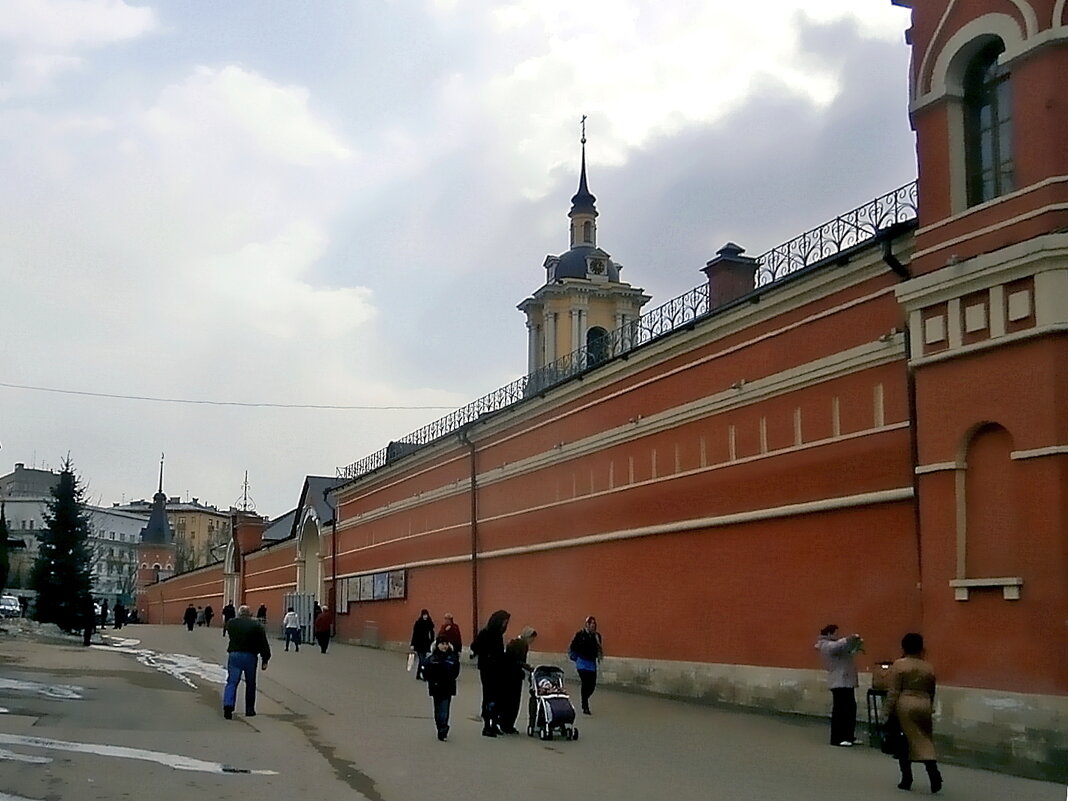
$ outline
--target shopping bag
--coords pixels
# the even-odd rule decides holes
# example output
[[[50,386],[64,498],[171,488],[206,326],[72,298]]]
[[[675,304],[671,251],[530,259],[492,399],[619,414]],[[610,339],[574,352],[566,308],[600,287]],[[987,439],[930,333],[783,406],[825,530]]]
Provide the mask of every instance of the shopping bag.
[[[890,715],[881,728],[880,748],[883,753],[898,758],[907,753],[908,746],[907,741],[896,715]]]
[[[406,669],[408,672],[412,671],[416,663],[416,658],[417,658],[415,653],[409,653],[407,658],[407,662]]]

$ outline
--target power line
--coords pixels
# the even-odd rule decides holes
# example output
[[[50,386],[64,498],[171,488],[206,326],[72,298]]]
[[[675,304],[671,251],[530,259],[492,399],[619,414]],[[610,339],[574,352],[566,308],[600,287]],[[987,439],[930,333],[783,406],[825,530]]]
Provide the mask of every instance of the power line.
[[[431,405],[421,406],[399,405],[353,405],[250,402],[158,397],[83,391],[0,382],[0,387],[41,392],[92,397],[165,403],[200,405],[271,408],[329,410],[391,411],[396,410],[451,410],[456,407]]]

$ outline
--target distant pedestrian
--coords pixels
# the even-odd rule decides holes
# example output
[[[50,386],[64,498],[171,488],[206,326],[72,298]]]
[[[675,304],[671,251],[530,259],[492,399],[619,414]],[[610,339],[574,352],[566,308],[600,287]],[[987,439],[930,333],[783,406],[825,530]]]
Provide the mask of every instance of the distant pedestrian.
[[[210,627],[213,618],[215,614],[213,609],[211,605],[206,605],[204,611],[205,626]]]
[[[205,613],[203,607],[197,605],[196,618],[196,623],[197,627],[203,626],[205,622]]]
[[[485,627],[478,632],[470,647],[471,658],[477,658],[482,690],[482,703],[481,714],[484,724],[482,736],[496,737],[500,730],[499,721],[501,710],[500,704],[504,670],[504,635],[510,619],[510,613],[505,610],[496,610],[490,617]]]
[[[245,681],[245,716],[250,717],[255,716],[256,684],[257,661],[261,660],[261,668],[266,671],[271,655],[270,647],[265,629],[258,621],[252,619],[250,607],[243,605],[237,611],[237,616],[226,623],[225,628],[229,637],[227,667],[227,680],[224,691],[223,702],[223,710],[225,719],[232,719],[236,703],[237,688],[243,676]]]
[[[927,772],[932,793],[939,793],[944,783],[937,765],[933,737],[933,704],[936,688],[936,678],[931,664],[924,660],[924,639],[919,633],[907,633],[901,641],[903,656],[894,662],[888,679],[888,692],[885,710],[886,717],[895,716],[907,741],[907,752],[898,755],[901,778],[898,789],[911,790],[913,779],[911,762],[917,761],[923,764]]]
[[[458,659],[462,651],[462,638],[460,628],[454,621],[452,613],[446,612],[443,616],[444,621],[438,633],[438,637],[443,637],[450,642]]]
[[[228,602],[222,609],[223,624],[222,628],[222,632],[225,637],[226,634],[226,625],[228,622],[236,617],[236,610],[232,602]]]
[[[91,640],[98,618],[98,613],[94,601],[90,596],[86,596],[82,606],[82,622],[83,646],[87,647],[91,644]]]
[[[527,672],[531,670],[528,660],[529,647],[537,637],[537,633],[533,627],[525,626],[519,636],[511,640],[505,648],[505,664],[502,687],[500,726],[502,731],[507,734],[513,734],[517,732],[515,725],[522,703],[524,684]]]
[[[261,604],[258,608],[256,614],[256,618],[265,628],[267,623],[267,608],[265,604]]]
[[[585,621],[584,627],[575,634],[569,646],[569,659],[575,662],[580,681],[581,708],[584,714],[591,715],[589,701],[596,688],[598,665],[603,656],[603,642],[594,616],[588,616]]]
[[[120,601],[115,604],[113,609],[114,621],[114,629],[119,630],[126,624],[127,616],[127,611],[125,605]]]
[[[288,652],[291,641],[295,646],[295,651],[299,653],[299,647],[301,639],[301,633],[299,617],[293,607],[289,607],[283,619],[283,626],[285,641],[285,651]]]
[[[418,664],[415,677],[418,681],[423,679],[423,665],[430,651],[435,639],[435,625],[427,609],[423,608],[413,626],[412,634],[410,643],[411,649],[417,656]]]
[[[186,609],[183,616],[183,621],[189,631],[192,631],[196,622],[197,616],[197,612],[195,608],[192,604],[189,604]]]
[[[99,627],[102,629],[106,628],[107,621],[109,616],[109,608],[107,599],[105,599],[101,602],[100,609],[100,618]]]
[[[333,622],[333,616],[330,610],[323,609],[315,619],[313,625],[313,634],[323,654],[327,653],[327,651],[331,636],[331,630]]]
[[[844,637],[837,637],[838,625],[830,624],[823,628],[815,645],[821,656],[827,673],[828,687],[832,695],[832,705],[830,731],[830,745],[850,748],[854,744],[857,712],[855,689],[858,685],[858,674],[853,658],[862,641],[860,635],[854,634]]]
[[[434,718],[438,740],[446,741],[449,730],[449,718],[452,697],[456,695],[457,679],[459,672],[459,659],[448,640],[439,635],[423,667],[425,680],[427,681],[429,694],[433,701]]]

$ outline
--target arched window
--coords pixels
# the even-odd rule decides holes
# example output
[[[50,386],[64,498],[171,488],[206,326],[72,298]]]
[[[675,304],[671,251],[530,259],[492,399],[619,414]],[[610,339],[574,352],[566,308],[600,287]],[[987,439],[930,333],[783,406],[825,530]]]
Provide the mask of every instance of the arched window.
[[[593,243],[593,223],[590,221],[586,221],[583,226],[583,241],[586,243]]]
[[[586,339],[588,362],[591,366],[607,360],[609,353],[609,342],[606,329],[599,327],[594,327],[589,329]]]
[[[1012,106],[1010,74],[1006,67],[998,63],[999,56],[1006,50],[1004,44],[999,38],[982,48],[968,66],[964,80],[965,135],[968,205],[975,205],[1009,192],[1014,188],[1014,169],[1012,133]]]

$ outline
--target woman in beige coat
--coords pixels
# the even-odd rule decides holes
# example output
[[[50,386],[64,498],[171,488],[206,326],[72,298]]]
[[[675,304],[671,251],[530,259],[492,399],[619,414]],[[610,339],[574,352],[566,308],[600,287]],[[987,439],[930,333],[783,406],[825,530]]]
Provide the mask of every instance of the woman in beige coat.
[[[901,780],[897,787],[906,790],[911,789],[913,778],[911,762],[923,762],[930,781],[932,794],[939,792],[943,784],[942,777],[938,769],[933,739],[932,713],[936,686],[936,681],[932,666],[922,658],[924,650],[923,636],[917,633],[907,633],[902,640],[903,657],[894,661],[889,678],[889,688],[886,706],[887,718],[895,714],[907,740],[908,751],[899,756]]]

